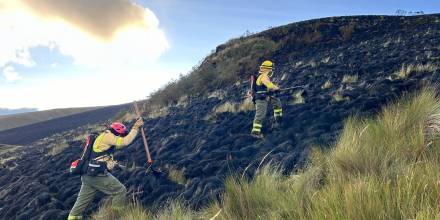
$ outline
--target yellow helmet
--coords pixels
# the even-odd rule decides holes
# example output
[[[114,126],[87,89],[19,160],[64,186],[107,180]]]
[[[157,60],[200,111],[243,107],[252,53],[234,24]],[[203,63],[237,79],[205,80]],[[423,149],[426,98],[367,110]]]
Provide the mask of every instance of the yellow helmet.
[[[273,67],[273,62],[269,60],[264,61],[261,65],[260,68],[268,68],[272,69]]]

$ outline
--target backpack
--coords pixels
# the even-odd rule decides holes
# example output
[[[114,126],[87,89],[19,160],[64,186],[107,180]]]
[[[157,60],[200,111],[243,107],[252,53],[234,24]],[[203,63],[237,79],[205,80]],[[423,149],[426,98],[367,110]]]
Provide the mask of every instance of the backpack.
[[[97,134],[90,134],[87,138],[85,144],[83,148],[83,152],[81,158],[76,160],[72,162],[70,167],[69,172],[72,175],[82,175],[87,173],[88,165],[88,163],[90,159],[93,147],[93,145],[97,137]]]

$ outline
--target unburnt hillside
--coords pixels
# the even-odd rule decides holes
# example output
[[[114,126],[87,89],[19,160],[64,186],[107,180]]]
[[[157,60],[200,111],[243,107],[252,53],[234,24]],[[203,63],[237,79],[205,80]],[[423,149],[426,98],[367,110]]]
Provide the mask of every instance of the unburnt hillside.
[[[370,16],[328,18],[295,23],[253,35],[236,39],[218,47],[214,53],[210,55],[189,75],[154,94],[145,106],[147,119],[145,128],[157,170],[161,168],[165,172],[155,176],[141,168],[146,161],[141,138],[136,139],[133,145],[115,155],[120,162],[128,165],[126,169],[120,169],[113,172],[130,190],[130,196],[136,198],[147,207],[156,208],[169,199],[180,199],[186,201],[194,208],[199,208],[217,198],[222,191],[225,177],[232,175],[240,175],[252,177],[258,166],[269,162],[278,163],[287,173],[296,170],[305,161],[312,146],[328,146],[335,141],[347,117],[354,114],[363,116],[377,113],[381,106],[396,98],[403,93],[413,91],[426,84],[440,83],[438,68],[440,64],[440,14],[426,16],[404,17]],[[21,153],[9,152],[0,155],[0,159],[11,158],[2,163],[0,178],[0,218],[35,219],[64,219],[75,200],[80,184],[79,177],[69,177],[65,172],[69,164],[81,151],[79,134],[99,128],[82,127],[35,143],[24,149],[20,148]],[[253,115],[251,108],[242,98],[246,92],[248,75],[253,72],[263,59],[272,59],[276,64],[275,80],[283,87],[305,85],[304,91],[297,91],[283,96],[285,121],[281,130],[270,131],[270,120],[264,123],[265,140],[257,140],[249,136]],[[53,150],[62,139],[66,139],[61,150]],[[93,204],[88,211],[96,210],[98,203]]]
[[[5,115],[18,114],[23,113],[34,112],[39,110],[35,108],[28,108],[12,109],[4,108],[0,108],[0,118]]]
[[[62,110],[58,110],[38,113],[32,113],[22,116],[18,116],[20,115],[8,117],[3,120],[0,117],[0,122],[9,122],[16,126],[21,123],[24,123],[24,125],[6,130],[0,131],[0,143],[5,144],[21,145],[28,144],[39,139],[72,129],[76,128],[82,125],[96,123],[108,120],[113,117],[119,112],[127,107],[127,105],[119,105],[115,106],[111,106],[99,108],[95,108],[73,109],[64,111]]]

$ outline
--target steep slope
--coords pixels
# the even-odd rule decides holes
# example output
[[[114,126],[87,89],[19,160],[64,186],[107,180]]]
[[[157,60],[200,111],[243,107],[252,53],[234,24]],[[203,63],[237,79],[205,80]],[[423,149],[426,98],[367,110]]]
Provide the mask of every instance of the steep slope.
[[[187,201],[193,208],[200,208],[219,196],[223,189],[224,178],[232,174],[252,177],[257,167],[270,161],[279,163],[286,173],[301,167],[312,146],[328,146],[336,140],[347,117],[354,114],[364,116],[376,113],[382,105],[404,93],[416,90],[425,84],[440,82],[437,69],[440,64],[440,14],[427,16],[405,17],[368,16],[328,18],[296,23],[234,40],[217,48],[216,52],[207,57],[192,74],[172,83],[151,97],[146,106],[148,119],[145,128],[156,165],[171,174],[180,173],[184,175],[180,182],[165,175],[154,176],[146,173],[141,167],[146,161],[141,139],[137,138],[132,146],[116,153],[115,157],[130,168],[113,171],[115,175],[128,187],[131,197],[136,197],[142,204],[154,208],[171,198],[178,198]],[[0,174],[0,218],[43,219],[56,219],[65,217],[73,204],[80,186],[79,177],[69,177],[65,172],[69,164],[80,152],[79,142],[72,139],[88,129],[79,128],[33,144],[4,164]],[[249,136],[254,111],[249,111],[242,98],[247,88],[247,75],[254,71],[259,61],[267,58],[273,59],[277,66],[275,79],[283,86],[305,85],[307,93],[302,96],[300,92],[283,97],[285,121],[282,130],[271,131],[269,118],[264,124],[265,140],[256,140]],[[52,144],[57,142],[57,138],[66,138],[70,145],[60,154],[49,154]],[[95,202],[88,211],[97,210]],[[165,108],[159,104],[168,104]]]
[[[44,121],[50,120],[67,116],[93,110],[98,109],[98,107],[92,107],[88,108],[75,108],[61,109],[57,109],[42,111],[22,113],[9,115],[0,115],[0,132],[6,130],[14,128],[28,125]]]

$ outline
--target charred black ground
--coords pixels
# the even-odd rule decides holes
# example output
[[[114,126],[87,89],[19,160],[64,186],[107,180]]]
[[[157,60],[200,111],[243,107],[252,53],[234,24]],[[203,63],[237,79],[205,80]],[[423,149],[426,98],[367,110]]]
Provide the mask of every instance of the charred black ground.
[[[264,123],[266,136],[264,140],[256,140],[246,134],[250,132],[254,111],[240,111],[238,107],[247,88],[246,78],[243,73],[239,82],[232,81],[214,93],[189,97],[184,103],[167,106],[167,116],[146,120],[145,126],[153,156],[158,167],[182,171],[187,183],[179,184],[168,179],[166,174],[155,176],[151,174],[146,175],[141,167],[146,161],[141,138],[137,138],[132,146],[115,154],[118,160],[128,165],[129,169],[115,171],[114,175],[129,189],[131,194],[148,207],[156,208],[169,199],[181,199],[186,201],[195,209],[207,204],[221,193],[224,179],[230,175],[241,175],[248,165],[245,175],[251,177],[263,157],[269,153],[265,160],[277,163],[288,172],[293,171],[305,161],[312,146],[327,146],[336,140],[345,119],[351,115],[367,116],[378,112],[379,108],[405,93],[414,91],[425,85],[440,83],[438,68],[440,64],[440,15],[404,17],[369,16],[328,18],[297,23],[259,33],[247,38],[260,37],[276,42],[283,41],[283,45],[266,56],[277,64],[276,79],[282,87],[305,85],[304,104],[290,96],[284,97],[284,127],[278,131],[270,131],[270,121]],[[80,154],[80,143],[70,140],[68,149],[54,156],[47,155],[46,142],[20,148],[16,151],[2,154],[0,159],[15,155],[16,158],[3,163],[0,172],[0,219],[61,219],[66,217],[76,198],[80,185],[79,177],[69,177],[65,172],[70,162]],[[214,114],[215,108],[228,103],[237,107]],[[75,135],[71,132],[62,134],[69,140]],[[219,47],[216,54],[228,48]],[[96,202],[88,211],[96,210]],[[77,129],[75,133],[82,133],[82,129]]]

